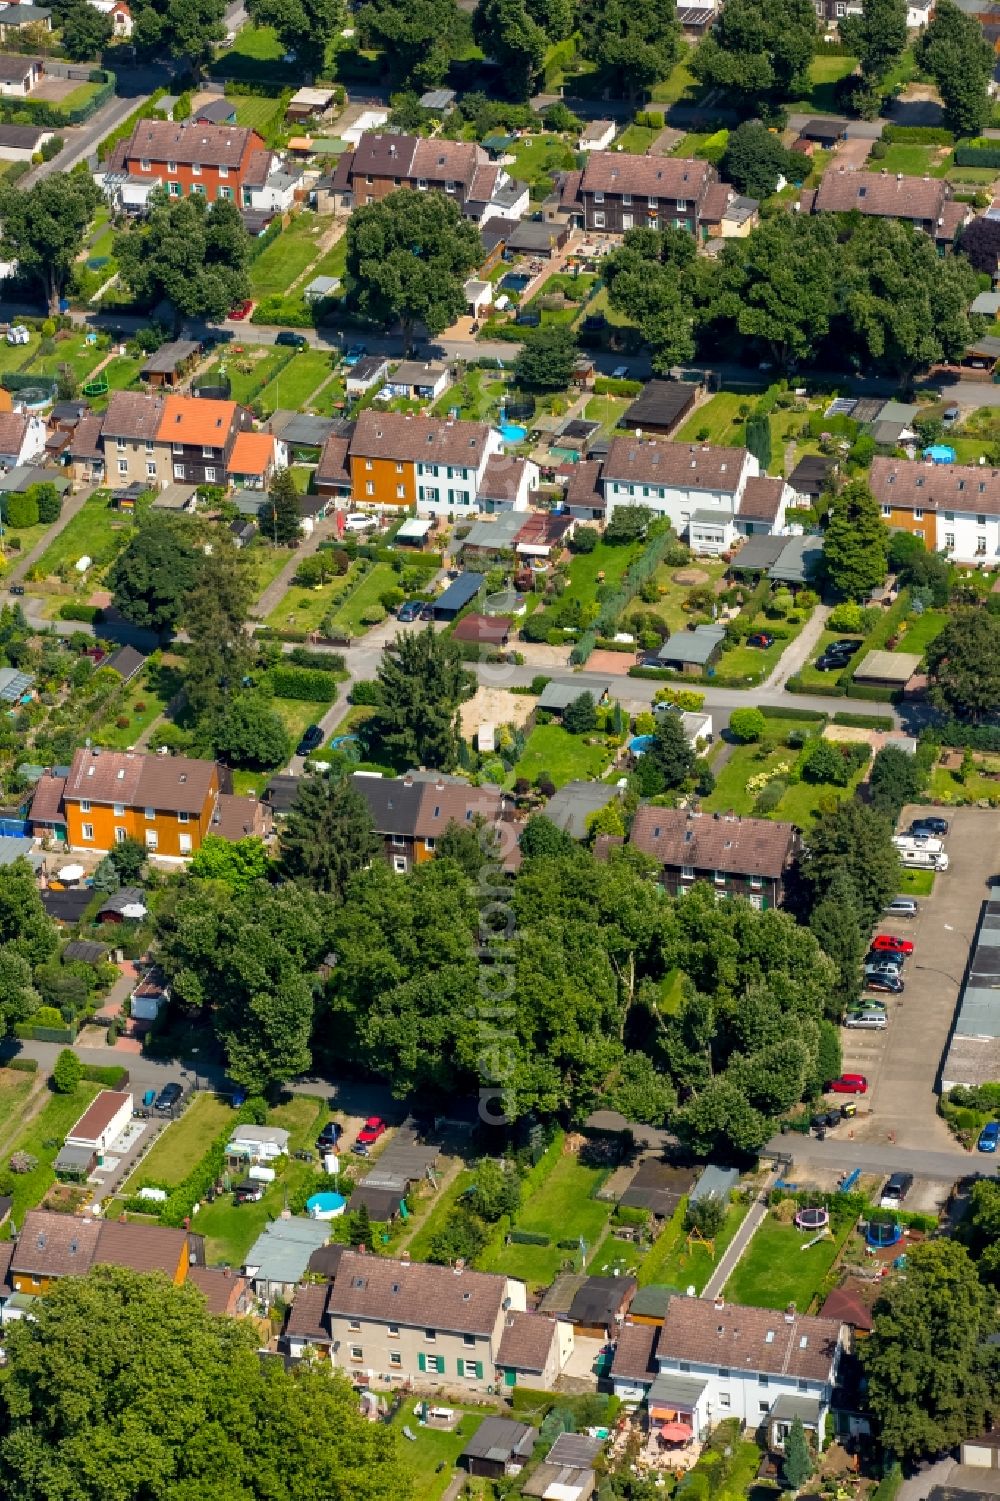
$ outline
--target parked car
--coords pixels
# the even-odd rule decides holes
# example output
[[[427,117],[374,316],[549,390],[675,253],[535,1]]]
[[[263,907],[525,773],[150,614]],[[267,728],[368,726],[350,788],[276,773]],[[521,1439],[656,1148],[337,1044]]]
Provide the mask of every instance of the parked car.
[[[878,934],[873,938],[871,946],[872,951],[878,953],[894,953],[902,955],[911,955],[915,949],[912,941],[903,939],[889,934]]]
[[[23,596],[25,592],[24,586],[20,584],[15,584],[10,586],[9,593],[14,596]]]
[[[980,1133],[977,1143],[977,1150],[984,1153],[996,1153],[998,1149],[998,1142],[1000,1142],[1000,1121],[991,1121],[986,1124]]]
[[[324,1152],[335,1148],[343,1132],[343,1127],[335,1121],[328,1121],[318,1135],[316,1146],[319,1151]]]
[[[887,904],[883,910],[885,914],[892,917],[913,919],[918,915],[919,905],[916,900],[910,897],[901,896],[894,899]]]
[[[307,756],[321,745],[323,741],[323,732],[320,726],[314,724],[307,727],[296,749],[296,754],[300,756]]]
[[[430,621],[434,619],[434,605],[428,602],[422,609],[420,613],[420,619],[423,621]]]
[[[839,640],[828,644],[815,664],[820,671],[843,670],[862,644],[858,641]]]
[[[747,641],[749,647],[760,649],[767,649],[774,644],[775,638],[770,632],[758,632],[748,636]]]
[[[612,370],[612,379],[626,379],[628,376],[628,369],[627,365],[618,365]]]
[[[423,606],[420,601],[413,600],[409,600],[400,605],[397,614],[398,621],[402,623],[410,623],[419,620]]]
[[[896,1172],[889,1177],[883,1189],[880,1201],[880,1207],[887,1208],[895,1208],[901,1206],[913,1184],[913,1174],[906,1172]]]
[[[234,1190],[234,1203],[238,1205],[242,1204],[259,1202],[263,1197],[266,1186],[263,1182],[251,1179],[247,1179],[238,1184]]]
[[[283,330],[277,334],[274,342],[276,346],[289,347],[300,349],[308,346],[308,340],[305,335],[289,330]]]
[[[905,983],[899,976],[891,972],[885,972],[865,978],[865,987],[871,990],[900,996],[905,990]]]
[[[248,317],[252,310],[253,304],[251,300],[247,299],[240,302],[232,309],[228,315],[231,320],[238,321],[243,321]]]
[[[833,654],[829,652],[824,652],[815,661],[815,667],[819,672],[836,671],[842,671],[847,664],[847,658],[842,655]]]
[[[894,951],[886,952],[870,950],[865,959],[865,973],[874,973],[887,972],[895,974],[901,974],[905,961],[905,955]]]
[[[828,644],[826,651],[850,657],[859,649],[863,642],[860,639],[842,638]]]
[[[344,354],[344,364],[349,368],[353,368],[368,353],[367,348],[364,344],[358,344],[350,346]]]
[[[949,825],[946,819],[936,816],[922,816],[911,822],[909,834],[914,837],[943,837],[949,833]]]
[[[830,1081],[826,1087],[827,1092],[866,1094],[868,1089],[868,1082],[866,1076],[860,1073],[844,1073]]]
[[[156,1098],[153,1109],[158,1113],[170,1113],[183,1097],[183,1091],[179,1083],[171,1081],[164,1086]]]
[[[367,1118],[357,1137],[358,1144],[368,1147],[374,1144],[386,1131],[386,1124],[378,1115]]]
[[[888,1018],[884,1012],[872,1009],[867,1009],[847,1016],[844,1021],[845,1028],[852,1029],[860,1029],[881,1030],[886,1028],[888,1024]]]
[[[961,414],[960,409],[957,405],[949,405],[941,415],[941,421],[944,426],[949,427],[959,420]]]

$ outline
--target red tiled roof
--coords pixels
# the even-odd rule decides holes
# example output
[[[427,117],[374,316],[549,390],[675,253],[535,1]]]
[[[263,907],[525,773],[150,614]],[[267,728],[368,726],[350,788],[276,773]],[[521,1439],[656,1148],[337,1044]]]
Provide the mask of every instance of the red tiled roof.
[[[787,822],[750,818],[715,817],[707,814],[690,814],[683,810],[644,805],[637,810],[630,837],[631,844],[666,865],[779,879],[782,874],[795,844],[794,826]]]
[[[613,439],[604,463],[604,480],[735,493],[748,457],[748,449],[715,445],[662,442],[642,442],[634,437],[621,437]]]
[[[715,169],[706,161],[668,157],[650,157],[618,152],[591,152],[588,157],[582,176],[581,191],[585,194],[599,191],[614,195],[629,193],[658,198],[696,200],[716,177]]]
[[[856,171],[847,172],[831,169],[823,174],[813,207],[816,212],[847,212],[855,210],[867,215],[908,219],[936,220],[940,215],[947,196],[946,185],[942,179]]]
[[[742,517],[773,521],[778,515],[785,482],[782,478],[763,476],[756,476],[748,479],[740,503],[738,514]]]
[[[350,456],[379,458],[407,462],[425,462],[477,469],[482,459],[489,436],[487,424],[460,420],[441,420],[418,415],[370,410],[361,411],[350,445]]]
[[[836,1320],[799,1314],[787,1315],[767,1309],[730,1304],[720,1308],[711,1300],[675,1295],[669,1301],[657,1347],[657,1358],[712,1363],[736,1369],[820,1381],[830,1381],[842,1334],[842,1324]]]
[[[158,165],[170,162],[187,165],[238,167],[249,150],[261,150],[265,142],[251,129],[246,127],[185,122],[178,124],[165,121],[143,120],[138,122],[127,144],[126,159],[132,165],[145,160]]]
[[[167,395],[164,399],[163,414],[157,436],[161,441],[188,445],[224,448],[237,413],[237,404],[232,401],[206,399],[180,395]]]
[[[62,806],[63,795],[66,783],[65,778],[55,776],[50,772],[46,772],[39,780],[36,785],[29,815],[29,822],[34,823],[52,824],[65,822]]]
[[[946,509],[968,513],[1000,515],[1000,469],[975,465],[942,465],[879,456],[873,460],[869,482],[874,496],[881,504],[900,509],[920,508],[930,512]]]
[[[265,476],[274,462],[275,448],[275,439],[272,434],[249,431],[244,431],[237,434],[227,466],[227,473]]]

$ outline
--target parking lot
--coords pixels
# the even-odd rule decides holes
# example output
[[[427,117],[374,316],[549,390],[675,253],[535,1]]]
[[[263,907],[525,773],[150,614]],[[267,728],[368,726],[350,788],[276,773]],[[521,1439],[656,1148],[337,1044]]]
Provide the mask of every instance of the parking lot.
[[[961,808],[943,810],[951,826],[944,842],[951,868],[937,875],[932,896],[919,898],[919,915],[911,921],[885,920],[878,930],[913,940],[916,949],[904,966],[905,992],[900,998],[885,995],[890,1022],[885,1032],[842,1031],[844,1070],[865,1073],[870,1089],[855,1120],[847,1124],[856,1140],[887,1143],[894,1138],[898,1146],[927,1151],[955,1150],[956,1142],[937,1112],[937,1077],[983,900],[997,869],[997,851],[1000,846],[1000,810]],[[928,809],[907,807],[899,823],[902,830]]]

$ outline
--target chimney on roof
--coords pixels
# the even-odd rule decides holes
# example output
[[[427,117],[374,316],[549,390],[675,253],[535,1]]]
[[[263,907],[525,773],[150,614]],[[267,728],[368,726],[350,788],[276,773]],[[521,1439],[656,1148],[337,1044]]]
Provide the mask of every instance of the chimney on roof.
[[[720,1295],[715,1298],[714,1305],[716,1311],[722,1311],[725,1306],[724,1296]]]
[[[465,1265],[465,1259],[461,1257],[457,1257],[453,1265],[453,1270],[456,1275],[461,1275]]]
[[[784,1315],[785,1322],[790,1325],[795,1322],[796,1314],[796,1303],[793,1301],[787,1305]]]

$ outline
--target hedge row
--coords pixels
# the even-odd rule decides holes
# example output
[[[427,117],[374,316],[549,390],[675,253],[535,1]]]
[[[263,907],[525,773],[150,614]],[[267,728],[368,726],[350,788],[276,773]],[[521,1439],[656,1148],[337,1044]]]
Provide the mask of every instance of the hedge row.
[[[895,722],[887,716],[858,714],[844,711],[837,711],[833,716],[833,723],[840,726],[881,731],[892,731],[895,727]]]
[[[616,379],[608,377],[597,377],[594,383],[594,394],[599,395],[606,395],[622,397],[634,397],[640,395],[643,388],[642,382],[625,379]]]
[[[985,148],[965,147],[960,147],[955,150],[954,156],[956,165],[962,167],[980,167],[993,169],[1000,168],[1000,148],[994,147]]]
[[[1000,727],[992,725],[972,725],[953,720],[933,728],[933,739],[943,746],[951,748],[963,748],[968,747],[973,750],[1000,752]]]
[[[789,719],[815,721],[825,721],[827,717],[822,711],[809,710],[791,706],[766,704],[758,706],[762,716],[768,719],[785,720]]]
[[[920,126],[911,126],[896,124],[887,124],[883,130],[881,140],[890,143],[931,144],[952,146],[954,142],[953,134],[942,127]]]
[[[37,1059],[25,1057],[15,1057],[7,1062],[4,1066],[13,1071],[28,1073],[37,1073],[39,1066]]]
[[[66,621],[86,622],[92,624],[100,623],[104,618],[103,608],[76,601],[65,601],[60,606],[58,612],[59,618]]]
[[[326,673],[346,672],[346,660],[342,653],[311,651],[303,647],[297,647],[288,654],[287,660],[290,664]]]
[[[101,1084],[110,1089],[118,1089],[128,1081],[129,1075],[128,1069],[123,1066],[104,1066],[89,1064],[83,1064],[80,1076],[85,1080]]]
[[[332,704],[337,698],[337,684],[333,680],[330,673],[316,668],[300,666],[276,666],[268,672],[267,679],[277,697],[303,701]]]
[[[550,1237],[545,1234],[512,1229],[509,1234],[509,1239],[512,1243],[548,1247],[551,1243]]]

